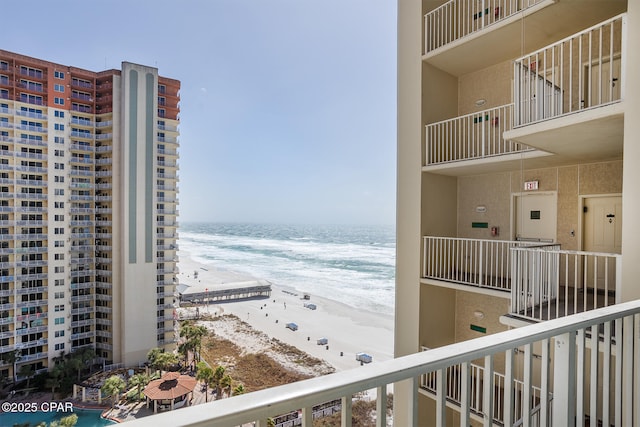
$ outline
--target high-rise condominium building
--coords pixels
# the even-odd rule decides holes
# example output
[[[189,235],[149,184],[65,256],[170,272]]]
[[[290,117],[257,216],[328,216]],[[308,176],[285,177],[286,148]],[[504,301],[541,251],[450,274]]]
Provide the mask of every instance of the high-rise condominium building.
[[[640,298],[640,225],[635,208],[640,205],[640,81],[637,77],[640,66],[640,2],[620,0],[402,0],[398,2],[398,155],[396,356],[402,356],[548,320]],[[614,350],[592,345],[584,357],[599,349],[601,360],[576,376],[598,392],[578,402],[576,417],[605,425],[614,424],[613,405],[626,397],[609,387],[606,363],[621,356]],[[534,347],[530,355],[520,348],[508,368],[518,382],[534,377],[537,390],[554,391],[540,347]],[[495,396],[511,395],[517,406],[526,395],[516,387],[521,383],[501,384],[507,366],[503,356],[486,367],[480,359],[469,372],[472,388],[487,384],[486,369],[495,370]],[[418,404],[419,425],[429,425],[436,407],[434,381],[425,376],[419,384]],[[459,426],[461,378],[448,370],[447,421]],[[469,401],[464,415],[472,425],[502,423],[501,414],[482,414],[477,402]],[[405,425],[403,406],[411,404],[411,390],[399,385],[395,391],[396,425]],[[538,393],[534,403],[539,407],[543,397]]]
[[[159,76],[156,68],[123,62],[121,69],[95,72],[0,50],[0,357],[0,374],[5,377],[19,376],[22,365],[30,365],[35,371],[47,369],[57,357],[90,346],[104,362],[130,365],[144,360],[149,348],[168,346],[175,342],[173,305],[177,255],[177,173],[180,81]]]

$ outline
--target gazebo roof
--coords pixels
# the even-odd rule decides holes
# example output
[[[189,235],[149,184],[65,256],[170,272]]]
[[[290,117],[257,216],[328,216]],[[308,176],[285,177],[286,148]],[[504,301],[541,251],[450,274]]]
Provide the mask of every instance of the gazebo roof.
[[[194,390],[197,381],[195,378],[188,375],[182,375],[177,372],[168,372],[159,379],[151,381],[144,390],[144,394],[151,400],[171,400],[185,395]]]

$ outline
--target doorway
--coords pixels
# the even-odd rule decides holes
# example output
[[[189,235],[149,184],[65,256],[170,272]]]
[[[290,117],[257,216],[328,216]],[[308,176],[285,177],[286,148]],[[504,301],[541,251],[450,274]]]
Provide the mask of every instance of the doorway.
[[[556,241],[557,219],[557,192],[537,192],[535,193],[520,193],[514,194],[512,211],[514,216],[515,232],[515,240],[549,243],[553,243]]]
[[[585,197],[582,201],[582,250],[588,252],[621,254],[622,226],[622,196],[618,195]],[[601,289],[611,289],[616,280],[616,266],[614,262],[606,262],[600,258],[596,265],[588,265],[586,270],[588,280],[597,274],[596,288]],[[593,270],[598,270],[595,274]]]

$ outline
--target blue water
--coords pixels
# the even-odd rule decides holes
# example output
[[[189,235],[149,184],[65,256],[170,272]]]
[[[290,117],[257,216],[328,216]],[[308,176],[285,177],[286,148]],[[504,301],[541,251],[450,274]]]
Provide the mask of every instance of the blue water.
[[[394,226],[288,225],[231,223],[187,223],[181,225],[179,232],[179,249],[187,251],[195,261],[211,265],[217,268],[241,272],[304,292],[336,300],[359,309],[392,314],[394,309],[395,247],[395,231]]]
[[[36,412],[37,413],[4,413],[0,414],[0,427],[11,427],[15,424],[19,424],[30,423],[33,427],[44,420],[48,424],[55,420],[59,420],[67,416],[71,415],[71,413]],[[73,413],[78,415],[78,421],[75,427],[97,427],[112,426],[117,423],[101,418],[102,410],[86,410],[74,409]]]

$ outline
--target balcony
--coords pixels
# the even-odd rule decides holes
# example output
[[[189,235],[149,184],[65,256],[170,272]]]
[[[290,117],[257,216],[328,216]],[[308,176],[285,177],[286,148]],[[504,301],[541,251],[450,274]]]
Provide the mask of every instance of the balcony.
[[[471,165],[477,168],[490,162],[491,171],[495,170],[497,161],[508,162],[507,166],[522,159],[523,155],[527,157],[541,156],[547,153],[537,151],[532,148],[514,141],[503,139],[503,133],[511,129],[511,125],[513,121],[513,105],[510,104],[430,124],[426,126],[426,137],[425,158],[422,164],[430,170],[443,169],[467,168]]]
[[[519,327],[525,322],[538,322],[609,306],[616,302],[615,296],[620,287],[622,256],[618,254],[599,253],[561,250],[559,245],[533,242],[507,241],[436,237],[423,237],[423,266],[422,279],[424,283],[463,289],[467,287],[481,288],[490,292],[510,292],[511,304],[510,311],[500,321]]]
[[[626,14],[622,14],[517,59],[514,65],[514,129],[506,132],[504,136],[539,149],[574,158],[593,159],[609,159],[622,157],[623,135],[623,90],[626,78],[622,64],[625,60],[624,46],[628,43],[626,33]]]
[[[377,425],[386,425],[385,413],[386,391],[390,384],[401,382],[410,392],[408,401],[397,403],[405,406],[406,425],[447,426],[447,407],[454,407],[460,419],[455,425],[469,426],[472,419],[489,426],[497,421],[502,425],[585,425],[585,419],[604,420],[603,424],[633,425],[635,401],[632,390],[637,390],[639,379],[633,373],[639,363],[634,356],[634,348],[640,341],[634,316],[640,315],[640,300],[599,309],[579,316],[571,316],[504,332],[342,372],[187,408],[180,409],[180,424],[186,426],[214,425],[219,426],[234,426],[255,423],[266,425],[266,418],[301,411],[301,426],[310,427],[313,422],[313,407],[327,401],[340,400],[343,415],[341,426],[351,426],[351,403],[354,394],[373,388],[377,389]],[[129,426],[173,425],[176,414],[166,413],[131,421]],[[435,409],[432,414],[423,413],[419,421],[416,406],[419,392],[429,395],[435,399]],[[446,372],[458,371],[460,380],[452,383]],[[497,365],[505,366],[501,381],[496,381]],[[453,387],[457,388],[458,402],[448,400]],[[422,389],[429,375],[434,379],[430,390]],[[594,348],[601,352],[601,358],[588,357]],[[482,370],[472,368],[477,360],[483,360]],[[602,374],[598,375],[599,362],[603,365]],[[575,373],[579,372],[592,372],[585,376]],[[472,390],[472,384],[481,385]]]
[[[511,59],[527,51],[533,50],[567,36],[576,31],[593,25],[626,10],[626,2],[589,2],[580,4],[580,13],[575,13],[575,3],[571,1],[535,0],[452,0],[427,13],[424,18],[424,41],[423,60],[454,76],[458,76]],[[570,22],[565,18],[571,16]]]

